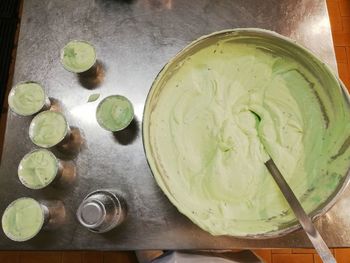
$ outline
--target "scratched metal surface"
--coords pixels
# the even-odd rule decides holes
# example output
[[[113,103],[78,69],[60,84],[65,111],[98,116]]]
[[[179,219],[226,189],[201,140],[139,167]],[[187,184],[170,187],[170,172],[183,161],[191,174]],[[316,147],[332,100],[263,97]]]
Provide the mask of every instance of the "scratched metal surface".
[[[54,187],[35,191],[24,188],[17,178],[17,167],[20,160],[26,153],[35,148],[28,136],[29,118],[16,116],[9,112],[0,172],[0,214],[12,200],[22,196],[28,196],[43,200],[50,199],[63,200],[66,208],[66,219],[64,224],[56,229],[43,232],[29,242],[17,243],[10,241],[0,230],[0,249],[52,250],[59,249],[79,249],[122,250],[159,248],[168,249],[215,249],[253,247],[307,247],[311,246],[304,233],[299,231],[280,238],[265,240],[245,240],[228,237],[214,237],[201,230],[178,212],[161,192],[153,179],[144,154],[141,135],[142,112],[146,96],[153,80],[163,65],[183,47],[201,35],[228,28],[243,27],[258,27],[272,30],[292,38],[307,47],[335,69],[336,65],[325,0],[268,0],[264,1],[242,0],[225,0],[221,1],[201,0],[71,0],[25,0],[24,4],[17,55],[14,82],[25,80],[34,80],[42,83],[49,96],[59,101],[70,125],[79,128],[85,139],[79,154],[59,155],[65,159],[70,159],[77,165],[78,177],[74,184],[64,188]],[[115,188],[124,192],[129,206],[129,217],[122,226],[107,234],[94,234],[79,225],[75,217],[77,207],[86,194],[99,188]],[[64,70],[59,61],[60,48],[70,39],[83,39],[92,42],[97,49],[98,58],[106,71],[102,83],[93,89],[86,88],[89,83]],[[100,128],[94,117],[97,102],[87,103],[88,97],[93,93],[100,93],[102,98],[111,94],[127,95],[135,107],[136,121],[126,133],[114,135]],[[350,194],[348,190],[333,208],[317,222],[317,226],[330,246],[350,246],[350,219],[347,215],[350,205]]]

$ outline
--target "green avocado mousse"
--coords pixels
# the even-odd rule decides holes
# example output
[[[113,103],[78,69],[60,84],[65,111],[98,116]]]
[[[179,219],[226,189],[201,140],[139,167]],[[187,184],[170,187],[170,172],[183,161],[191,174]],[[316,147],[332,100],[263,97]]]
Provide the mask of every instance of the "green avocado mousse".
[[[101,127],[107,130],[112,132],[119,131],[127,127],[132,121],[134,116],[134,112],[132,104],[126,97],[118,95],[113,95],[107,97],[100,102],[98,106],[96,111],[96,115],[97,121]]]
[[[14,86],[11,90],[8,97],[8,103],[11,110],[17,114],[23,116],[29,116],[34,114],[42,110],[44,106],[51,104],[45,94],[43,87],[38,83],[30,81],[26,82],[21,82]]]
[[[7,237],[14,241],[26,241],[32,238],[38,234],[42,228],[44,224],[45,215],[44,210],[40,203],[35,200],[31,198],[24,197],[16,200],[11,203],[6,209],[2,217],[2,227],[4,232]]]
[[[29,136],[33,143],[40,147],[47,148],[53,147],[63,141],[69,133],[69,127],[65,118],[62,113],[51,111],[44,111],[35,116],[31,122],[29,129]]]
[[[75,73],[80,73],[84,72],[88,70],[95,64],[96,60],[96,54],[95,49],[89,42],[83,41],[73,40],[68,43],[61,51],[61,62],[64,68],[69,71]]]
[[[146,102],[142,129],[146,155],[156,181],[173,204],[196,224],[213,235],[227,235],[253,238],[278,236],[298,227],[294,214],[264,164],[270,155],[281,170],[286,180],[306,211],[312,216],[328,205],[330,199],[341,187],[345,187],[349,169],[350,151],[349,143],[350,129],[350,110],[348,98],[337,79],[322,62],[302,48],[269,31],[244,29],[220,32],[200,39],[188,46],[166,65],[156,78]]]
[[[18,176],[22,184],[27,187],[31,189],[41,189],[49,185],[56,177],[58,173],[59,163],[58,159],[55,157],[53,153],[45,149],[37,149],[25,155],[21,161],[18,168]]]

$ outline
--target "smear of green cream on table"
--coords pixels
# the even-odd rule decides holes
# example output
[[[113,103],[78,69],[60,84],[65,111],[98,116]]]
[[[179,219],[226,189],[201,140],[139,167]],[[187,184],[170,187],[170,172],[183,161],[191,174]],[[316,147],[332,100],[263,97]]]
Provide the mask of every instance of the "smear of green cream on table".
[[[88,101],[89,102],[93,102],[97,100],[100,96],[100,94],[98,93],[94,94],[93,94],[89,96]]]

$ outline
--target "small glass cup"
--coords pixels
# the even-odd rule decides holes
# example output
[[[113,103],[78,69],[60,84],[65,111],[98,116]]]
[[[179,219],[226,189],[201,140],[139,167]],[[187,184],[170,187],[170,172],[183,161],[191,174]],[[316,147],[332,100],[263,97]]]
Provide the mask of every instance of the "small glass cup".
[[[15,85],[11,90],[8,97],[8,103],[11,110],[15,113],[22,116],[30,116],[35,114],[41,111],[49,109],[51,104],[49,99],[46,94],[41,84],[37,82],[31,81],[23,81],[25,82],[20,82]]]
[[[51,111],[43,111],[34,117],[30,124],[29,131],[29,136],[33,143],[39,147],[48,148],[61,144],[64,144],[68,142],[70,137],[71,131],[70,133],[70,128],[63,114],[59,112]]]
[[[86,41],[78,40],[72,40],[65,45],[62,49],[60,55],[60,60],[63,67],[68,71],[79,74],[79,73],[83,73],[88,71],[95,66],[96,62],[96,52],[94,46],[90,43]]]
[[[33,189],[41,189],[46,187],[50,185],[59,184],[70,184],[74,181],[76,174],[75,167],[72,163],[63,161],[55,157],[53,153],[45,149],[36,149],[25,155],[20,162],[18,169],[18,177],[22,184],[28,188]]]
[[[119,191],[112,189],[100,189],[102,190],[97,190],[87,195],[80,205],[77,211],[77,217],[79,222],[85,227],[89,230],[96,233],[104,233],[109,231],[121,224],[125,219],[127,215],[127,205],[122,195]]]
[[[97,121],[101,127],[108,131],[116,132],[125,129],[132,121],[134,117],[134,111],[132,103],[125,97],[120,95],[112,95],[103,99],[99,104],[96,111],[96,117]]]
[[[8,205],[3,214],[2,219],[2,227],[5,234],[8,238],[14,241],[21,242],[29,240],[36,236],[42,229],[47,229],[54,228],[62,224],[65,218],[65,211],[63,203],[60,201],[48,201],[40,202],[32,198],[26,197],[17,199]]]

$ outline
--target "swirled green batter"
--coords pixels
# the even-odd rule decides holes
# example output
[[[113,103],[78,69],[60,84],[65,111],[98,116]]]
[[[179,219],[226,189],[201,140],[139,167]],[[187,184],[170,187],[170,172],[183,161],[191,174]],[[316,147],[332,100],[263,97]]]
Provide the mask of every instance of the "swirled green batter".
[[[45,111],[38,114],[32,121],[30,125],[29,131],[29,135],[34,144],[46,148],[48,148],[56,145],[62,141],[66,135],[68,131],[68,125],[64,116],[60,113],[52,111]]]
[[[34,114],[41,110],[45,103],[45,94],[43,88],[38,83],[32,82],[24,82],[16,85],[11,91],[8,98],[8,102],[11,109],[16,113],[20,115],[27,116]]]
[[[96,60],[96,54],[95,50],[93,46],[87,42],[83,41],[75,41],[75,40],[68,43],[63,49],[61,56],[61,62],[65,69],[72,72],[77,73],[85,72],[93,66]]]
[[[46,186],[51,183],[54,179],[56,175],[58,168],[58,162],[55,156],[49,151],[44,149],[40,149],[32,152],[24,156],[19,165],[18,174],[20,180],[23,184],[29,188],[34,189],[40,189]]]
[[[15,241],[25,241],[30,239],[38,233],[42,227],[44,222],[44,213],[39,203],[35,200],[31,198],[19,198],[11,203],[6,209],[2,217],[2,226],[3,230],[7,237]]]
[[[123,129],[127,127],[133,119],[134,115],[133,107],[130,101],[125,97],[118,95],[114,95],[107,97],[102,101],[101,101],[97,108],[96,112],[96,116],[97,120],[101,127],[109,131],[118,131]]]
[[[323,83],[304,66],[296,62],[292,56],[283,56],[259,45],[236,42],[230,40],[219,40],[198,50],[196,50],[176,61],[177,65],[170,73],[167,69],[156,80],[154,92],[150,96],[150,104],[145,111],[145,122],[150,121],[144,135],[147,139],[146,150],[152,170],[159,185],[179,210],[204,229],[215,235],[227,235],[244,236],[270,232],[282,228],[296,219],[263,163],[269,158],[261,141],[266,145],[266,149],[275,161],[307,212],[313,211],[333,193],[349,167],[350,153],[349,147],[350,115],[349,107],[342,96],[338,82],[333,78]],[[261,119],[251,112],[257,113]]]

